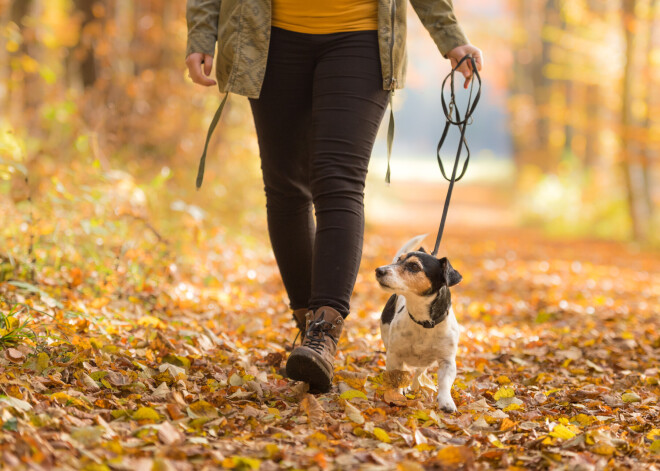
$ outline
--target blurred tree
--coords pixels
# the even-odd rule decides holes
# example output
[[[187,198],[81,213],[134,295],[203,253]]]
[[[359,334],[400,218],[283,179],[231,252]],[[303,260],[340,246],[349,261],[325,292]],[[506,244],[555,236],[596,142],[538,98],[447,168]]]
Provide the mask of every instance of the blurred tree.
[[[78,42],[72,49],[69,56],[78,69],[82,84],[84,88],[89,88],[94,86],[97,78],[95,51],[93,39],[95,35],[92,30],[99,28],[95,21],[94,8],[98,2],[95,0],[74,0],[74,6],[76,11],[76,15],[80,15],[80,32]]]
[[[639,37],[640,22],[636,11],[640,0],[622,0],[622,13],[626,58],[623,76],[622,89],[622,110],[621,114],[622,130],[622,150],[621,165],[627,191],[627,197],[632,224],[633,238],[640,240],[648,239],[651,217],[651,204],[650,188],[647,184],[647,179],[650,172],[646,166],[640,164],[645,154],[644,148],[649,145],[637,131],[641,129],[648,128],[649,122],[643,123],[640,119],[640,113],[635,112],[635,102],[636,90],[639,86],[639,72],[641,68],[636,63],[636,43]]]
[[[642,156],[643,178],[645,203],[648,208],[648,215],[651,222],[654,222],[655,211],[653,197],[653,179],[654,159],[657,159],[659,147],[654,135],[653,109],[657,109],[658,105],[657,83],[655,79],[654,58],[654,53],[658,49],[656,39],[658,32],[658,11],[660,4],[660,0],[651,0],[649,5],[650,13],[649,26],[647,32],[645,57],[647,101],[645,110],[646,112],[644,127],[646,131],[646,145]]]
[[[511,81],[512,131],[515,157],[520,173],[521,189],[526,192],[542,188],[548,175],[554,175],[563,188],[554,190],[576,193],[584,212],[590,212],[595,224],[602,224],[600,218],[611,217],[620,224],[622,217],[629,217],[632,237],[642,240],[648,238],[653,220],[655,164],[657,149],[657,88],[654,78],[658,63],[658,49],[654,43],[658,0],[511,0],[516,25],[512,38],[515,61]]]

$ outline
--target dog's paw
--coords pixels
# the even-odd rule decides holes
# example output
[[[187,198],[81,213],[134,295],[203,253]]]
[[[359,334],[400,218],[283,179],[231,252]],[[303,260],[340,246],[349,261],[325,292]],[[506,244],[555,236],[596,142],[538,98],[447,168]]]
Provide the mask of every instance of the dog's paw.
[[[445,395],[447,396],[438,396],[437,399],[438,407],[443,411],[447,413],[452,413],[457,412],[456,406],[450,394]]]

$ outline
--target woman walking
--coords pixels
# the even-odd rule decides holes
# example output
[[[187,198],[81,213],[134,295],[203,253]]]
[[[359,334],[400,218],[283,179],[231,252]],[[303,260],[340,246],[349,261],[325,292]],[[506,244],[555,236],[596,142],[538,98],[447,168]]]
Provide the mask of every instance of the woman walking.
[[[217,84],[210,76],[217,41],[216,79],[220,90],[249,97],[257,134],[266,195],[268,229],[273,250],[303,342],[290,355],[286,368],[288,377],[309,383],[312,391],[327,392],[333,379],[333,361],[360,263],[364,228],[363,194],[370,155],[391,92],[404,86],[406,62],[406,0],[187,0],[188,39],[186,64],[193,82],[207,86]],[[454,66],[465,54],[472,54],[480,70],[482,62],[480,50],[469,44],[453,13],[452,0],[409,0],[441,52]],[[466,60],[462,66],[466,88],[472,74]]]

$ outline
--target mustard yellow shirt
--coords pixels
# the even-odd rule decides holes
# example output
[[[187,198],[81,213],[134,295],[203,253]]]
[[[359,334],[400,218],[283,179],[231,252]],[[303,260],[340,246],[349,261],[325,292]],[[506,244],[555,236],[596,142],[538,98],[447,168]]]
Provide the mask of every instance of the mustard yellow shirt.
[[[377,12],[378,0],[272,0],[272,25],[281,28],[292,31],[310,34],[325,34],[339,32],[371,30],[378,30]]]

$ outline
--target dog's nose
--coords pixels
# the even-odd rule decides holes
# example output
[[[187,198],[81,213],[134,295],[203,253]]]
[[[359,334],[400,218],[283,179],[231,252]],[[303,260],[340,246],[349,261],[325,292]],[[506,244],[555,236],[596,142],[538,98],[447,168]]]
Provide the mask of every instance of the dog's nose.
[[[377,277],[381,277],[386,275],[387,271],[384,267],[379,267],[374,271],[376,271],[376,275]]]

